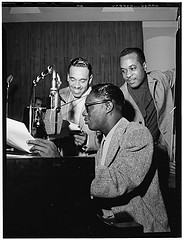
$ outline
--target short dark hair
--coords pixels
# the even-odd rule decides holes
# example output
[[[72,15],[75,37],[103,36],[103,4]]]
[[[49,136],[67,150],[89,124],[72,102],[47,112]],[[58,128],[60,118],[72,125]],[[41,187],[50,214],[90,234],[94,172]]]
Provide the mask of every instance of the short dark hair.
[[[127,55],[132,53],[136,53],[138,60],[142,65],[145,61],[146,61],[144,53],[140,48],[125,48],[120,54],[120,58]]]
[[[105,100],[113,100],[115,102],[116,108],[117,108],[121,111],[123,107],[125,102],[123,93],[119,87],[111,83],[99,83],[101,84],[94,85],[90,93],[93,94],[97,98],[103,98]]]
[[[89,71],[89,78],[92,74],[92,67],[90,63],[85,59],[81,57],[76,58],[72,59],[71,60],[69,64],[67,73],[68,71],[68,74],[71,66],[82,67],[87,67]]]

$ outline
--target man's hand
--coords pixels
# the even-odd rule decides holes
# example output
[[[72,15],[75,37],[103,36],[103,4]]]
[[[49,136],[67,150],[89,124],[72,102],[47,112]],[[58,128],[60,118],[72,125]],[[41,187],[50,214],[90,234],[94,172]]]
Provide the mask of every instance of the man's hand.
[[[82,133],[75,134],[73,135],[75,144],[78,146],[82,146],[81,147],[85,145],[87,141],[87,133],[85,132],[80,132]]]
[[[39,156],[46,157],[60,157],[60,153],[59,153],[55,144],[51,141],[44,139],[38,138],[34,140],[29,140],[28,139],[27,144],[31,144],[35,145],[29,150],[34,153],[38,153],[41,155]]]

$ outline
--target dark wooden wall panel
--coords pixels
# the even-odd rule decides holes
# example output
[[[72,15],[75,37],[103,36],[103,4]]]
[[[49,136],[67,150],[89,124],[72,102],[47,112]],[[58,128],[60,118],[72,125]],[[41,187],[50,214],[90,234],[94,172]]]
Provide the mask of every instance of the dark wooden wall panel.
[[[32,82],[35,78],[51,64],[55,64],[57,73],[59,73],[63,83],[61,87],[67,86],[66,75],[67,67],[69,63],[70,59],[80,56],[89,60],[93,67],[94,77],[93,84],[101,82],[111,82],[121,87],[123,81],[119,67],[119,55],[122,49],[133,46],[143,48],[143,41],[142,22],[117,22],[62,22],[16,23],[3,23],[3,78],[5,83],[8,75],[12,74],[14,79],[10,86],[9,93],[9,112],[8,116],[21,121],[24,107],[29,104],[29,99]],[[36,95],[42,97],[45,105],[47,102],[51,85],[51,74],[39,82],[36,88]],[[6,99],[5,94],[3,99]]]

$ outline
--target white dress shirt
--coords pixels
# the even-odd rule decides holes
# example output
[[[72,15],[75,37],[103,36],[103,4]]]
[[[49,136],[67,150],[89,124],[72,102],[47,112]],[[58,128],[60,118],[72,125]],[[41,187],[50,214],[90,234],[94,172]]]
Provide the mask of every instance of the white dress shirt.
[[[73,101],[72,99],[71,106],[72,104],[71,109],[72,109],[74,113],[73,114],[72,119],[68,119],[71,121],[78,125],[79,125],[80,119],[81,113],[82,115],[83,108],[85,101],[86,97],[89,93],[91,91],[91,87],[79,98],[78,99],[73,97],[72,95],[72,97]],[[70,98],[71,100],[71,97]]]

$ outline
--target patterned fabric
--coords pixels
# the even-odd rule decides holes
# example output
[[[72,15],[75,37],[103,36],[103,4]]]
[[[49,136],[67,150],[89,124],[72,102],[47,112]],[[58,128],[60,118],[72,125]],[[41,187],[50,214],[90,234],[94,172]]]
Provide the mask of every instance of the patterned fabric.
[[[148,85],[157,113],[157,120],[159,128],[160,134],[158,141],[159,145],[160,145],[167,150],[169,157],[167,164],[169,164],[169,183],[168,183],[170,187],[175,187],[175,174],[176,170],[175,159],[175,144],[174,123],[174,101],[172,93],[172,89],[175,84],[175,69],[171,70],[168,70],[164,72],[157,71],[153,71],[147,74]],[[138,106],[130,94],[127,87],[127,83],[124,83],[121,88],[121,89],[128,104],[128,109],[126,113],[133,112],[130,117],[132,121],[138,122],[145,125],[145,120]],[[132,109],[129,111],[129,107]]]
[[[100,166],[101,150],[100,148],[97,154],[96,159],[95,179],[92,181],[91,188],[91,193],[94,198],[102,198],[102,201],[108,200],[108,206],[101,204],[102,209],[111,210],[115,214],[121,212],[126,212],[131,215],[135,221],[143,225],[144,229],[144,232],[164,232],[169,231],[167,215],[159,186],[158,176],[156,168],[152,160],[153,148],[153,139],[148,129],[143,125],[133,122],[129,122],[123,117],[116,128],[111,140],[111,146],[108,150],[104,166]]]

